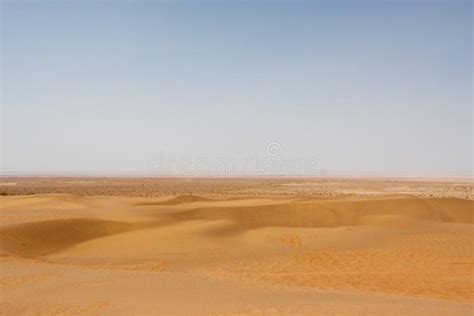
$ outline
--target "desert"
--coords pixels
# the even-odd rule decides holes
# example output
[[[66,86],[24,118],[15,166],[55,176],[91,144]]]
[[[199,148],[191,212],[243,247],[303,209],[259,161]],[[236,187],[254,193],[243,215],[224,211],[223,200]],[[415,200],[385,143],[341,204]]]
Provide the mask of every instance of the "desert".
[[[0,316],[100,315],[123,316],[186,315],[210,316],[253,315],[414,315],[474,315],[473,38],[473,0],[405,0],[401,1],[263,0],[122,0],[118,1],[62,0],[0,0]]]
[[[1,254],[1,314],[6,315],[44,315],[48,314],[123,315],[185,314],[190,315],[286,315],[345,314],[472,315],[474,308],[473,196],[471,180],[370,179],[200,178],[185,179],[121,178],[3,178],[0,189],[1,225],[0,232]]]

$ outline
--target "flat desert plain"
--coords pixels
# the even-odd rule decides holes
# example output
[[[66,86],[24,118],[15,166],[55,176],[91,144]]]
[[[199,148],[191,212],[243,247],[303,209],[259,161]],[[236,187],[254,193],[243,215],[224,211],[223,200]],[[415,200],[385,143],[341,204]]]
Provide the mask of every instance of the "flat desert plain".
[[[286,315],[350,314],[379,315],[474,315],[474,205],[471,180],[323,179],[163,179],[91,178],[2,178],[0,182],[1,219],[0,234],[1,303],[0,314],[5,315]]]

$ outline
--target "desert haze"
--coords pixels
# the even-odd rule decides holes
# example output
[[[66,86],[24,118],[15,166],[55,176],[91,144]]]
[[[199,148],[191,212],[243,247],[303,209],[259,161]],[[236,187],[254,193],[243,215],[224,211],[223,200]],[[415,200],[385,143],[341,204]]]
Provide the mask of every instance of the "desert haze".
[[[1,315],[47,315],[51,314],[120,315],[185,314],[208,315],[353,314],[472,315],[474,311],[473,185],[471,180],[333,179],[207,179],[55,178],[5,178],[0,181],[1,221]]]

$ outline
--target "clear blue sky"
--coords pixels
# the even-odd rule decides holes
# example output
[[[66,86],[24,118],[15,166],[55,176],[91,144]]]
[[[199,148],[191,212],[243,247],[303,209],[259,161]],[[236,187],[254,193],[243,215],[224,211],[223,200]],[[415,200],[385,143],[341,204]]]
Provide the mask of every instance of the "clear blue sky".
[[[284,156],[299,158],[315,157],[328,172],[367,172],[393,174],[472,175],[472,1],[349,1],[267,2],[131,1],[121,3],[101,1],[2,1],[2,172],[144,172],[148,161],[161,151],[175,157],[243,157],[264,152],[268,141],[279,141]]]

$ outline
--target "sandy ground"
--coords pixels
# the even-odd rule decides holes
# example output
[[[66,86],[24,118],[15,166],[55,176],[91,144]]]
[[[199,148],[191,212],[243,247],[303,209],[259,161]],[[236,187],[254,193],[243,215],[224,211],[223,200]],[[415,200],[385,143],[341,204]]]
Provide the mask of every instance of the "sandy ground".
[[[474,200],[456,197],[459,184],[454,189],[436,184],[420,184],[423,188],[433,186],[456,194],[437,197],[432,194],[387,193],[387,186],[374,187],[371,183],[367,184],[375,194],[350,194],[334,196],[282,193],[282,188],[307,187],[307,182],[280,183],[277,191],[267,194],[220,194],[195,195],[185,194],[157,197],[123,196],[88,196],[66,193],[0,196],[0,263],[1,315],[76,315],[141,315],[170,314],[223,315],[268,315],[363,314],[472,315],[474,311]],[[411,189],[406,183],[398,186]]]

